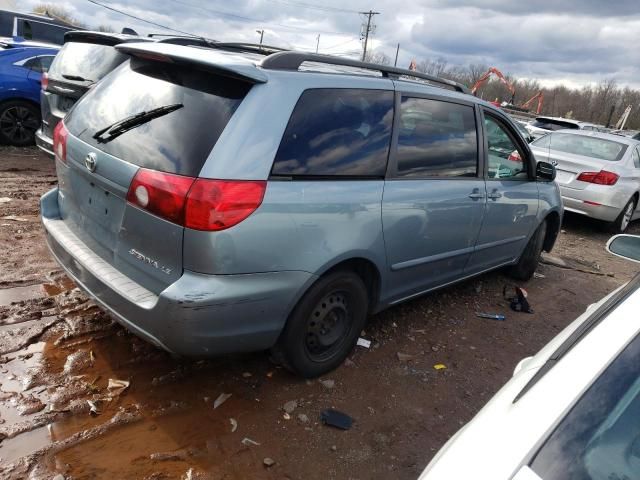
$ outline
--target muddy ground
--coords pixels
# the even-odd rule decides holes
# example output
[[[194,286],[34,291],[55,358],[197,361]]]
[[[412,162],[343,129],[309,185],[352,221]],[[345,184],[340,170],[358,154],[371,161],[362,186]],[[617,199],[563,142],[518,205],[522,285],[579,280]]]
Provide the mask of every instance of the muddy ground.
[[[48,255],[38,219],[38,197],[56,184],[52,162],[33,149],[9,149],[0,149],[0,477],[4,479],[182,479],[325,479],[415,479],[442,444],[478,411],[510,376],[518,360],[535,352],[591,304],[632,277],[638,267],[607,254],[603,249],[608,236],[595,222],[568,215],[553,256],[564,258],[573,269],[541,264],[536,278],[526,284],[535,315],[511,313],[502,297],[503,286],[514,283],[500,272],[488,274],[389,310],[372,318],[364,336],[372,341],[371,349],[359,347],[342,367],[317,381],[303,381],[272,365],[264,353],[197,361],[176,359],[127,333],[74,287]],[[355,421],[350,431],[340,431],[320,424],[319,413],[330,406],[350,414]],[[504,322],[476,318],[476,311],[507,314]],[[232,395],[216,409],[214,403],[222,393]],[[640,234],[638,223],[631,230]]]

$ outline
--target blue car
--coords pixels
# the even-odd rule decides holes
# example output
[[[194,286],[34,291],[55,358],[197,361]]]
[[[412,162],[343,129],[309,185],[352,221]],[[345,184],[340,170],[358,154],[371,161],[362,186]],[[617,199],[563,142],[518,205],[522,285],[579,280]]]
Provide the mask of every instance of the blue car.
[[[4,48],[0,50],[0,143],[21,146],[33,144],[36,131],[40,124],[40,94],[42,74],[47,71],[58,50],[57,48],[39,47],[17,47]]]

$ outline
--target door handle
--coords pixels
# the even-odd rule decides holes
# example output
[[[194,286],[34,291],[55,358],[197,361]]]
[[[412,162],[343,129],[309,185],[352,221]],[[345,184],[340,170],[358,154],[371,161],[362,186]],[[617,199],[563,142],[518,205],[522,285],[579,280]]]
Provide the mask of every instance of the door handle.
[[[502,193],[498,192],[495,188],[492,192],[487,195],[488,198],[495,200],[502,197],[503,196]]]
[[[469,194],[468,197],[474,200],[485,198],[485,194],[484,192],[480,192],[480,189],[476,188],[474,188],[472,192],[472,193]]]

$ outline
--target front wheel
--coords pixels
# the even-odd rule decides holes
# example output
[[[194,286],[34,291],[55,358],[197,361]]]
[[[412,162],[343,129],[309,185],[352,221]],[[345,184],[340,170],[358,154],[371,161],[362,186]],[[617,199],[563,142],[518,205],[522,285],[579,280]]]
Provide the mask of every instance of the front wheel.
[[[534,233],[527,244],[517,264],[512,267],[509,272],[510,276],[518,280],[527,281],[532,277],[538,265],[544,242],[546,236],[547,224],[545,219],[540,225]]]
[[[624,233],[628,227],[630,223],[634,213],[636,206],[636,201],[633,197],[625,206],[615,221],[610,224],[610,228],[613,233]]]
[[[305,378],[313,378],[332,370],[341,364],[354,347],[358,337],[365,324],[368,307],[368,295],[365,285],[359,276],[349,271],[338,271],[321,278],[307,291],[291,314],[277,344],[273,350],[274,357],[291,371]]]
[[[14,100],[3,103],[0,107],[0,142],[11,145],[18,146],[23,146],[32,145],[35,141],[35,133],[40,124],[40,112],[35,106],[28,102],[17,100]]]

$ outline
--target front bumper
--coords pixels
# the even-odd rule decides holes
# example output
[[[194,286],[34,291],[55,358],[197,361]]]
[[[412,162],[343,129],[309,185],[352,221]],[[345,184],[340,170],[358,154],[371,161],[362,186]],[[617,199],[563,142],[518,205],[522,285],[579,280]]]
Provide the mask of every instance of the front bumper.
[[[179,279],[157,295],[124,276],[87,248],[85,244],[67,228],[58,211],[58,191],[54,188],[41,198],[42,219],[48,245],[55,258],[79,287],[89,294],[96,302],[113,314],[116,320],[137,335],[158,346],[175,354],[191,356],[205,356],[262,350],[274,345],[291,310],[304,290],[315,278],[311,273],[296,271],[290,271],[237,275],[208,275],[185,270]]]
[[[38,148],[39,148],[49,156],[54,159],[53,144],[53,140],[46,135],[42,130],[42,127],[36,131],[35,138],[35,142]]]

